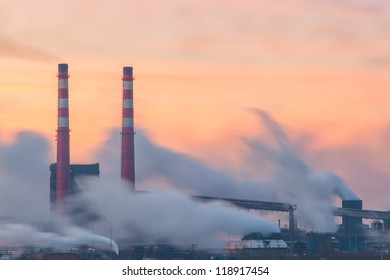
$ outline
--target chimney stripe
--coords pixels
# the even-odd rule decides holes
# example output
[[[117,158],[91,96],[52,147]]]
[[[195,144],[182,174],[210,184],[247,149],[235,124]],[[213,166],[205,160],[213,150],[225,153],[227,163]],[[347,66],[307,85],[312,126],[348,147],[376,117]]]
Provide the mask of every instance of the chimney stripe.
[[[124,109],[132,109],[133,107],[133,99],[124,99],[123,101],[123,105]]]
[[[123,84],[123,89],[126,90],[133,90],[133,82],[131,81],[124,81]]]
[[[68,89],[68,80],[67,78],[63,79],[65,78],[59,78],[59,89]]]
[[[59,108],[68,108],[68,98],[59,98]]]
[[[60,117],[58,121],[58,126],[61,127],[69,127],[69,118],[64,117]]]
[[[123,121],[123,127],[133,127],[133,118],[124,118]]]

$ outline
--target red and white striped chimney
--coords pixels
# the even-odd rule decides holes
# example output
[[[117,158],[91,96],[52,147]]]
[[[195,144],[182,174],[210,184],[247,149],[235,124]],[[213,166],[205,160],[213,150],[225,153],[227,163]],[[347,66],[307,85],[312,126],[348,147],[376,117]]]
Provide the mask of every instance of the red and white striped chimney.
[[[134,147],[134,121],[133,98],[133,67],[123,67],[123,88],[122,121],[122,125],[121,162],[121,177],[130,183],[132,189],[135,189],[135,170]]]
[[[69,132],[70,134],[69,125],[69,113],[68,90],[68,64],[58,64],[58,118],[57,141],[57,155],[56,178],[56,208],[61,214],[64,210],[64,198],[70,191],[70,149]]]

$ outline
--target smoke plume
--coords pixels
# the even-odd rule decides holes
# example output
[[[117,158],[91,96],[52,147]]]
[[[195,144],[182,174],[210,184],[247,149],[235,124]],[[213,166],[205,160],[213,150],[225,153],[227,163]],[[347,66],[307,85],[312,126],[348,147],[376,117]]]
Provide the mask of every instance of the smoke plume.
[[[146,133],[138,131],[136,135],[136,185],[142,188],[152,186],[162,182],[167,186],[190,195],[201,195],[244,199],[277,201],[290,203],[298,205],[297,215],[300,223],[307,228],[319,231],[335,231],[335,225],[333,213],[335,197],[349,200],[358,199],[351,189],[349,189],[341,178],[332,172],[313,168],[306,162],[280,125],[271,118],[266,112],[259,110],[254,110],[262,125],[267,130],[267,137],[262,136],[254,139],[244,139],[243,142],[247,150],[243,161],[248,163],[247,169],[252,171],[243,178],[239,173],[229,172],[216,169],[191,156],[164,148],[153,143]],[[107,158],[103,156],[109,154],[103,150],[100,154],[104,165],[116,165],[109,160],[120,157],[111,153]],[[110,140],[110,144],[119,145],[119,137],[115,136]]]
[[[87,179],[78,182],[82,191],[68,199],[69,217],[58,217],[49,211],[48,171],[50,146],[44,136],[30,132],[20,132],[10,144],[0,142],[0,208],[1,212],[0,233],[1,246],[21,247],[30,246],[59,248],[63,246],[84,245],[93,243],[95,247],[116,250],[116,244],[111,240],[138,242],[165,242],[182,246],[197,244],[204,247],[224,247],[224,238],[229,234],[240,236],[253,230],[266,234],[280,231],[275,224],[259,216],[219,201],[205,203],[193,199],[192,195],[199,195],[256,200],[268,200],[298,204],[296,213],[300,223],[308,228],[320,231],[333,231],[335,227],[333,215],[334,198],[358,199],[340,177],[331,172],[314,169],[306,162],[280,125],[265,112],[256,109],[255,113],[269,135],[252,139],[243,139],[247,151],[242,158],[249,165],[244,168],[249,171],[244,178],[237,173],[216,169],[193,157],[156,145],[143,131],[138,131],[136,138],[136,181],[137,190],[147,186],[148,192],[133,192],[119,179],[120,145],[119,133],[115,131],[107,146],[99,152],[102,169],[101,180]]]
[[[61,250],[68,250],[76,247],[85,246],[92,246],[95,248],[115,252],[117,255],[119,251],[116,242],[106,237],[91,233],[78,227],[71,226],[67,226],[65,231],[62,233],[58,233],[50,231],[43,231],[33,225],[25,224],[8,223],[4,224],[0,224],[0,248],[13,249],[20,249],[33,247],[38,248],[47,248]]]
[[[280,231],[275,224],[260,217],[221,202],[206,203],[197,201],[185,194],[174,190],[158,189],[147,192],[131,192],[127,184],[118,180],[96,179],[84,180],[83,189],[72,201],[76,208],[84,206],[83,212],[78,212],[86,217],[75,217],[87,225],[90,217],[99,217],[99,221],[88,225],[98,231],[103,232],[111,229],[114,239],[120,241],[145,242],[162,242],[187,247],[195,243],[203,248],[214,247],[224,248],[226,241],[221,240],[221,236],[227,236],[229,232],[233,235],[241,236],[251,230],[261,232],[266,235]]]
[[[42,135],[27,131],[20,131],[10,143],[5,143],[0,140],[0,248],[17,249],[21,250],[28,247],[47,248],[66,249],[93,244],[96,248],[118,252],[117,244],[106,237],[97,235],[73,224],[71,220],[59,217],[54,213],[50,213],[49,196],[49,168],[50,148],[49,141]]]
[[[261,181],[266,185],[269,192],[274,193],[278,200],[287,202],[297,204],[298,208],[296,212],[299,221],[305,226],[313,230],[326,231],[335,231],[335,225],[333,216],[334,200],[337,197],[343,200],[352,200],[359,199],[338,175],[326,170],[318,170],[310,166],[301,155],[296,147],[279,124],[272,119],[266,112],[259,110],[255,110],[255,112],[264,126],[273,141],[269,142],[268,139],[259,138],[255,139],[247,139],[245,142],[250,152],[248,161],[253,164],[252,169],[256,168],[260,169],[263,166],[254,164],[259,157],[266,163],[270,171]]]

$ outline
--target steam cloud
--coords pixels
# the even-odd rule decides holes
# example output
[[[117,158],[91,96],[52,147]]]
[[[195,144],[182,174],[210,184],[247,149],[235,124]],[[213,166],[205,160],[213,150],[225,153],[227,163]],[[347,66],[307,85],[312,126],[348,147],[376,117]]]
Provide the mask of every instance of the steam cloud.
[[[50,148],[48,140],[44,136],[31,132],[23,131],[18,133],[12,143],[2,143],[0,140],[0,217],[4,219],[12,218],[21,221],[25,220],[33,222],[41,223],[49,220],[49,208],[48,178],[49,152]]]
[[[50,212],[48,179],[49,155],[50,148],[48,140],[43,136],[32,132],[22,131],[17,134],[11,144],[0,142],[0,248],[15,249],[22,249],[28,247],[68,249],[77,246],[94,244],[95,248],[119,252],[116,243],[105,237],[94,234],[82,228],[76,226],[69,221]],[[50,220],[57,222],[50,226]],[[50,227],[55,230],[49,231]]]
[[[278,227],[273,223],[246,211],[219,202],[205,203],[197,201],[180,192],[172,190],[154,190],[146,193],[135,193],[129,190],[129,186],[119,180],[89,179],[84,182],[82,192],[71,201],[77,208],[84,205],[84,211],[80,212],[88,218],[78,217],[85,225],[92,227],[97,231],[103,232],[111,228],[114,239],[121,241],[144,242],[151,243],[152,241],[161,242],[187,247],[194,242],[203,248],[217,247],[222,248],[226,245],[226,241],[222,238],[230,233],[235,236],[241,236],[251,230],[261,232],[266,235],[279,231]],[[89,217],[95,215],[100,218],[98,222],[88,224]]]
[[[300,223],[310,229],[318,231],[335,231],[335,225],[333,213],[335,197],[351,200],[359,198],[349,189],[341,178],[332,172],[314,169],[304,160],[292,142],[279,124],[274,121],[266,112],[259,110],[254,110],[262,124],[266,128],[269,138],[245,139],[244,143],[248,150],[245,160],[253,172],[244,178],[213,168],[190,156],[161,147],[153,143],[144,132],[138,130],[136,138],[137,186],[150,186],[161,180],[174,189],[193,195],[202,195],[246,199],[278,201],[297,204],[298,208],[296,213]],[[109,140],[111,145],[108,151],[103,150],[100,154],[103,165],[115,165],[113,160],[119,161],[119,154],[112,155],[112,145],[119,145],[119,138],[115,136]]]
[[[113,241],[106,237],[90,233],[83,229],[72,226],[67,226],[65,231],[63,234],[52,232],[39,230],[38,228],[28,224],[7,223],[0,225],[0,248],[14,249],[30,247],[58,249],[59,250],[69,249],[80,246],[92,246],[95,248],[102,249],[107,251],[111,250],[117,254],[119,253],[118,247],[115,241]]]

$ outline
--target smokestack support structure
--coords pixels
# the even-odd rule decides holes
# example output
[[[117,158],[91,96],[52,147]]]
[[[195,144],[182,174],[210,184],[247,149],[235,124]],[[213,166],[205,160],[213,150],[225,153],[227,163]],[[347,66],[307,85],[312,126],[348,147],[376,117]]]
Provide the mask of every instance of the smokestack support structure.
[[[57,163],[56,186],[56,209],[61,213],[64,209],[64,198],[70,191],[70,146],[69,113],[68,90],[68,64],[58,64],[58,116],[57,141]]]
[[[122,141],[121,146],[121,178],[125,180],[130,183],[132,189],[135,190],[135,169],[134,136],[134,121],[133,98],[133,67],[123,67],[123,90],[122,113],[122,128],[121,137]]]

